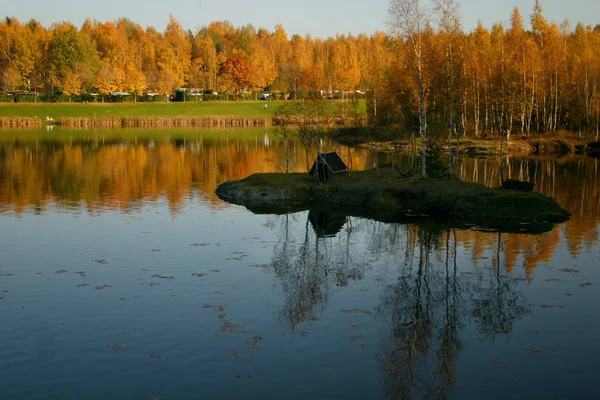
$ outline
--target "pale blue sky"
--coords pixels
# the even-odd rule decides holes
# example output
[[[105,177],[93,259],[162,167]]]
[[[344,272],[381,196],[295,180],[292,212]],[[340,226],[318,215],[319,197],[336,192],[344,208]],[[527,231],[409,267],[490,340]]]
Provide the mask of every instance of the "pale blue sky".
[[[333,36],[337,33],[349,34],[372,33],[378,30],[385,31],[387,0],[203,0],[104,0],[97,1],[76,0],[2,0],[1,17],[13,16],[24,22],[34,17],[48,27],[52,22],[68,20],[80,26],[86,18],[95,18],[101,21],[110,21],[125,16],[144,26],[152,26],[162,31],[168,22],[169,14],[173,14],[185,28],[194,30],[213,21],[227,20],[237,26],[249,23],[272,30],[276,24],[281,23],[289,34],[310,34],[316,37]],[[464,30],[472,30],[480,18],[488,28],[495,22],[508,22],[512,9],[518,5],[527,23],[536,0],[461,0],[461,12]],[[547,20],[562,22],[567,17],[574,26],[578,21],[592,25],[600,24],[600,0],[541,0]]]

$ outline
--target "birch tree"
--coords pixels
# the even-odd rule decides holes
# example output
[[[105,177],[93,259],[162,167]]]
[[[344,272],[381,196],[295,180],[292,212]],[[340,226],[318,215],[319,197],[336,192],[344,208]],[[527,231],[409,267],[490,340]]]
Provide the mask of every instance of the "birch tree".
[[[428,13],[424,8],[421,0],[389,0],[388,15],[388,27],[392,36],[399,37],[408,43],[414,54],[414,61],[411,69],[416,79],[418,96],[419,110],[419,127],[421,143],[421,173],[423,177],[427,176],[426,163],[427,118],[426,89],[423,76],[423,33],[427,26],[429,21]]]
[[[457,41],[461,28],[460,24],[459,5],[459,0],[434,0],[434,9],[439,19],[439,27],[440,33],[443,38],[446,52],[446,62],[448,70],[448,95],[449,99],[448,118],[448,170],[450,170],[452,149],[451,144],[452,134],[454,130],[454,105],[456,85],[456,76],[455,53],[457,45]]]

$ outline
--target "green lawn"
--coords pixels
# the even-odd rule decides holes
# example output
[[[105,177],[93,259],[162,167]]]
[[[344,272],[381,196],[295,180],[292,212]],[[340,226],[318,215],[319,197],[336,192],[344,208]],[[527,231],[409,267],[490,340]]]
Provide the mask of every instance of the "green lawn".
[[[271,117],[276,110],[284,102],[276,101],[263,102],[259,101],[248,101],[246,102],[210,102],[160,103],[60,103],[39,103],[35,104],[27,103],[0,103],[0,117],[36,117],[44,119],[48,116],[53,118],[68,117],[120,116],[231,116],[254,117]],[[366,110],[365,102],[360,101],[360,110]],[[263,109],[265,104],[269,105],[267,110]]]

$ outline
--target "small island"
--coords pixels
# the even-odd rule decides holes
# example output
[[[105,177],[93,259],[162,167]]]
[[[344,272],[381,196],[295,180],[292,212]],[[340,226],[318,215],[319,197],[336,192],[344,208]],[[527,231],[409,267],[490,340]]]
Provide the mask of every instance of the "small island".
[[[349,173],[329,183],[322,183],[313,179],[309,174],[291,173],[255,174],[243,180],[226,182],[218,187],[216,193],[221,199],[231,203],[244,206],[252,212],[280,214],[315,209],[342,212],[348,215],[368,218],[386,222],[434,222],[449,226],[461,228],[475,227],[492,230],[539,233],[551,230],[555,224],[568,221],[571,215],[553,199],[542,194],[504,188],[492,189],[480,184],[464,182],[455,177],[429,178],[397,176],[391,165],[371,170]]]

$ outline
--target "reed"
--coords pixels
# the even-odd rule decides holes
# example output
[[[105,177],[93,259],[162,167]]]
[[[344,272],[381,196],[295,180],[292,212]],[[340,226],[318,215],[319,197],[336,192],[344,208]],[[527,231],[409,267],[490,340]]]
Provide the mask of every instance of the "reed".
[[[41,127],[43,122],[38,118],[32,117],[0,117],[0,128],[22,128]]]
[[[272,118],[273,125],[278,126],[319,126],[331,128],[337,127],[338,128],[363,127],[367,126],[367,118],[364,116],[349,116],[343,117],[339,116],[333,117],[320,116],[316,117],[308,117],[301,115],[277,115]]]
[[[136,127],[145,128],[149,127],[168,128],[219,127],[262,127],[271,125],[271,119],[262,117],[218,116],[204,116],[200,117],[180,116],[174,117],[78,117],[58,118],[57,124],[65,127],[86,128],[105,128]]]

